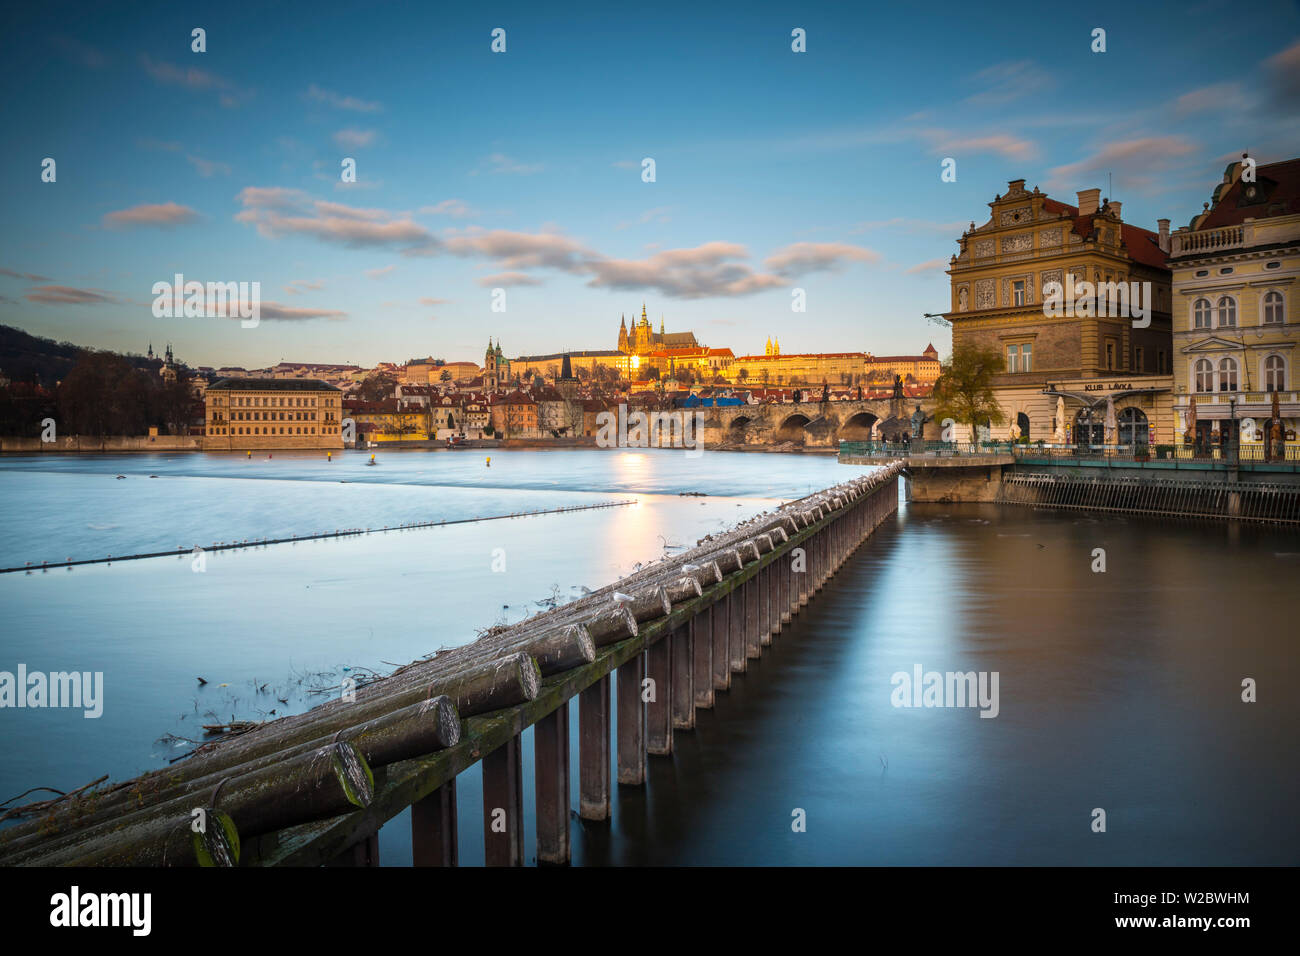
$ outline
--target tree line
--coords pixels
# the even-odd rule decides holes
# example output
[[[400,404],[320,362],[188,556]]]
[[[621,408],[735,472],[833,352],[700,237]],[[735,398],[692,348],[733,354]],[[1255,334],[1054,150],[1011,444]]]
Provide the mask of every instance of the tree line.
[[[41,437],[46,419],[53,419],[58,436],[73,435],[96,437],[145,435],[152,426],[167,434],[186,434],[192,421],[203,418],[202,402],[195,397],[191,370],[175,365],[176,379],[167,381],[159,373],[161,362],[141,360],[111,352],[83,350],[62,377],[48,384],[40,380],[18,380],[10,367],[0,366],[9,382],[0,387],[0,434],[17,437]]]

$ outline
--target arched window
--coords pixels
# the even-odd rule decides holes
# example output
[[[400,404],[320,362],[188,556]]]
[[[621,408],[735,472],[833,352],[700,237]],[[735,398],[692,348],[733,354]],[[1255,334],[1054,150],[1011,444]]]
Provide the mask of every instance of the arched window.
[[[1222,392],[1237,392],[1237,364],[1235,359],[1224,357],[1219,364],[1218,390]]]
[[[1281,391],[1285,390],[1285,364],[1283,358],[1279,355],[1269,355],[1264,362],[1264,372],[1265,388],[1267,392]]]
[[[1095,409],[1083,408],[1076,414],[1073,435],[1075,444],[1079,446],[1096,445],[1104,444],[1105,440],[1104,428],[1105,418],[1103,409]]]
[[[1281,324],[1284,320],[1284,307],[1282,294],[1275,290],[1271,290],[1263,298],[1263,324]]]
[[[1209,359],[1199,359],[1195,365],[1195,392],[1210,392],[1214,390],[1214,382],[1213,367]]]
[[[1211,318],[1212,310],[1210,300],[1203,298],[1198,298],[1194,305],[1194,329],[1209,329],[1211,326]]]
[[[1120,445],[1147,444],[1149,439],[1149,431],[1147,417],[1141,409],[1134,407],[1127,407],[1120,412],[1118,418],[1119,433],[1118,440]]]
[[[1234,299],[1229,296],[1222,296],[1218,301],[1218,327],[1235,327],[1237,323],[1236,320],[1236,303]]]

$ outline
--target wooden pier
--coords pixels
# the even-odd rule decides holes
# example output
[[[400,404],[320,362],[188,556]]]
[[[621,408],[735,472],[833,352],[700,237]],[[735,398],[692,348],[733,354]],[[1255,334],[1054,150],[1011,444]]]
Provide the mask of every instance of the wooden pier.
[[[644,786],[648,760],[672,754],[675,734],[693,732],[698,708],[709,709],[781,633],[845,561],[897,507],[900,464],[896,463],[760,515],[581,599],[489,633],[476,642],[409,665],[351,695],[206,746],[185,761],[125,782],[79,794],[39,817],[0,832],[0,865],[174,865],[259,866],[378,865],[378,828],[410,806],[415,866],[457,865],[457,776],[475,763],[482,763],[483,820],[487,865],[525,864],[522,733],[533,727],[537,862],[566,865],[570,860],[570,807],[588,822],[610,819],[612,786]],[[570,794],[570,718],[578,719],[579,794]],[[612,739],[611,680],[617,683],[617,739]],[[653,700],[643,700],[644,680],[653,681]]]

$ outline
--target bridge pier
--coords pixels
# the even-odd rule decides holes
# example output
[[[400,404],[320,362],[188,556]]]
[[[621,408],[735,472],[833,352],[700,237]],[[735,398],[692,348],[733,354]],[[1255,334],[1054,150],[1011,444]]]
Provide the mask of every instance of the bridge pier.
[[[567,865],[571,859],[570,836],[570,767],[569,702],[565,701],[554,711],[534,724],[535,788],[537,843],[537,859],[540,864]]]
[[[617,731],[618,741],[617,752],[618,772],[617,779],[619,784],[638,786],[644,784],[646,771],[646,708],[641,696],[642,684],[645,674],[645,654],[639,654],[617,668],[617,706],[618,710]]]
[[[731,659],[730,653],[732,624],[731,619],[736,593],[733,591],[728,593],[719,601],[713,605],[712,637],[713,641],[713,685],[716,700],[716,691],[730,689]]]
[[[600,821],[609,819],[611,801],[610,772],[610,678],[606,675],[579,693],[579,745],[580,779],[579,814],[583,820]]]
[[[761,655],[761,640],[759,615],[760,581],[758,572],[744,584],[745,602],[745,621],[744,625],[746,662],[750,659],[758,659]]]
[[[413,864],[417,866],[458,866],[456,781],[453,777],[430,794],[412,804],[411,828],[412,832]]]
[[[695,656],[697,615],[687,624],[677,629],[672,636],[671,653],[672,691],[671,721],[673,729],[693,729],[695,725],[696,692],[695,687]]]
[[[679,634],[685,639],[686,628],[680,628],[666,635],[648,648],[645,653],[646,676],[652,681],[653,697],[645,703],[646,749],[648,754],[663,756],[672,754],[674,718],[673,710],[674,698],[673,644]]]
[[[485,845],[485,861],[487,866],[523,866],[525,859],[523,819],[521,737],[517,733],[507,742],[482,758],[482,779]]]

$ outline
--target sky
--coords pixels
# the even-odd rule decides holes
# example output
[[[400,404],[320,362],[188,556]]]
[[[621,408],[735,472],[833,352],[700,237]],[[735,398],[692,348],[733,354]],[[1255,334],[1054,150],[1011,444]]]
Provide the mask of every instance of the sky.
[[[0,41],[5,141],[0,154],[0,322],[76,344],[138,353],[169,343],[189,365],[260,367],[281,361],[373,363],[429,356],[481,362],[489,336],[509,355],[615,348],[620,315],[640,315],[738,354],[761,353],[769,335],[787,352],[838,351],[915,354],[931,341],[946,356],[951,334],[922,316],[949,309],[947,262],[963,229],[1015,178],[1067,202],[1092,186],[1124,204],[1124,219],[1153,230],[1162,216],[1184,225],[1205,203],[1228,162],[1247,150],[1261,163],[1295,157],[1300,148],[1300,9],[1295,2],[1156,4],[695,4],[319,3],[58,3],[8,5]],[[260,283],[262,319],[255,327],[227,317],[155,317],[153,285],[181,273],[187,280]],[[941,181],[943,159],[955,159],[956,182]],[[343,160],[355,160],[356,183],[342,181]],[[792,50],[794,29],[804,30],[806,52]],[[1105,30],[1105,52],[1093,52],[1095,28]],[[194,52],[193,29],[204,29],[205,51]],[[42,181],[44,159],[54,159],[54,182]],[[492,51],[495,29],[504,30],[505,52]],[[793,292],[802,289],[806,312],[792,310]]]

